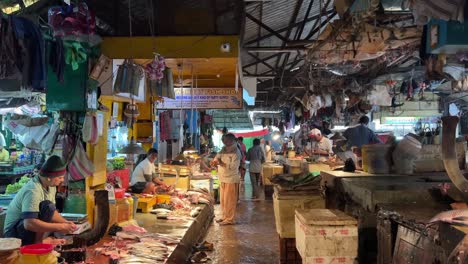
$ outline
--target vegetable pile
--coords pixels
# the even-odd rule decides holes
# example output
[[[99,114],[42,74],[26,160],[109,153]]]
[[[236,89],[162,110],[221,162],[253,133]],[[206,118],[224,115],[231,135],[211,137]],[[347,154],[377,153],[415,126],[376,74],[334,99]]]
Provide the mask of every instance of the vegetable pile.
[[[30,178],[26,176],[22,176],[19,181],[13,184],[9,184],[6,189],[5,194],[14,194],[18,192],[26,183],[28,183],[31,178]]]

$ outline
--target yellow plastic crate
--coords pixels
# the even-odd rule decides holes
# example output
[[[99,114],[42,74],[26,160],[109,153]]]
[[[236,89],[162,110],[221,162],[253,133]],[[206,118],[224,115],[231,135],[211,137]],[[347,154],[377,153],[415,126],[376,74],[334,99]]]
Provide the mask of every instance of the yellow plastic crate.
[[[157,197],[157,204],[169,204],[170,202],[170,200],[171,196],[166,194],[158,194]]]

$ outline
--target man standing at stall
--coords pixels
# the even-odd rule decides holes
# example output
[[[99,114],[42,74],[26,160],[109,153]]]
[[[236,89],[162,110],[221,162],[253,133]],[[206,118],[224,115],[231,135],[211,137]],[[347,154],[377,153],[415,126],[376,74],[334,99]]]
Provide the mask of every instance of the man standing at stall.
[[[65,241],[62,239],[55,239],[51,237],[45,237],[47,233],[58,232],[65,234],[70,234],[76,230],[76,225],[72,222],[68,221],[61,216],[56,209],[55,202],[56,188],[63,183],[66,171],[66,167],[59,156],[51,156],[44,164],[41,168],[38,174],[22,187],[10,204],[7,211],[4,228],[4,233],[5,237],[14,237],[22,240],[22,245],[26,245],[39,243],[60,244]]]
[[[246,171],[246,163],[245,165],[247,150],[246,151],[246,146],[243,142],[243,137],[239,137],[238,140],[238,144],[239,144],[242,157],[241,161],[240,170],[241,181],[244,181],[244,179]]]
[[[331,141],[327,138],[323,136],[320,130],[316,128],[314,128],[309,132],[308,136],[311,142],[309,142],[304,150],[304,151],[308,156],[312,156],[317,155],[327,157],[331,154],[333,154]]]
[[[156,186],[160,186],[164,188],[167,188],[166,184],[159,179],[160,178],[156,176],[156,172],[154,163],[157,159],[158,153],[156,149],[152,148],[147,152],[147,157],[136,166],[132,174],[130,185],[133,193],[142,193],[147,187],[151,187],[147,183],[153,182]]]
[[[377,136],[374,131],[369,128],[368,129],[369,119],[367,116],[362,116],[359,120],[359,125],[346,129],[343,135],[348,141],[347,146],[348,151],[353,147],[357,147],[359,149],[364,145],[376,143],[383,143]]]
[[[221,217],[215,221],[222,225],[233,225],[234,223],[239,192],[238,191],[240,179],[240,175],[239,168],[242,157],[241,153],[237,145],[236,137],[230,133],[224,136],[223,140],[224,146],[220,152],[216,156],[212,164],[214,166],[218,166],[218,175],[220,183],[220,193],[221,213]]]
[[[251,181],[252,187],[252,199],[257,199],[259,182],[261,182],[260,176],[262,171],[262,165],[265,161],[265,157],[262,150],[260,146],[260,140],[258,139],[254,139],[253,143],[253,147],[248,150],[246,159],[250,162],[249,169],[249,173]]]

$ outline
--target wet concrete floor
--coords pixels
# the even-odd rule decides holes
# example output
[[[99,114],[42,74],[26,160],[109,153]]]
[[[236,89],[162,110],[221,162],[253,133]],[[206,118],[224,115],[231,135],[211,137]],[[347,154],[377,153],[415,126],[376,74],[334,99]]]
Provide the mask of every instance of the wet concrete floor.
[[[241,184],[240,199],[237,208],[236,225],[220,226],[215,223],[212,224],[205,239],[209,242],[214,243],[214,252],[207,252],[211,259],[210,263],[219,264],[256,263],[254,264],[265,263],[271,264],[279,262],[279,242],[278,235],[275,228],[275,221],[273,209],[273,204],[271,200],[265,200],[262,192],[258,195],[259,199],[251,200],[252,194],[252,187],[247,173],[245,183]],[[215,214],[219,212],[219,205],[215,205]]]

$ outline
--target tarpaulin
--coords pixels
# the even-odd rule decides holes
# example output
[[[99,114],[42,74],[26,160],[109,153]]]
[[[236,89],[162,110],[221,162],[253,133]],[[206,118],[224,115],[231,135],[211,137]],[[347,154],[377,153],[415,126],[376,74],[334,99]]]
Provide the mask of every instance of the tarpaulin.
[[[241,137],[245,138],[252,137],[261,137],[266,135],[269,134],[269,130],[268,129],[264,129],[259,131],[239,132],[231,132],[237,137]]]

